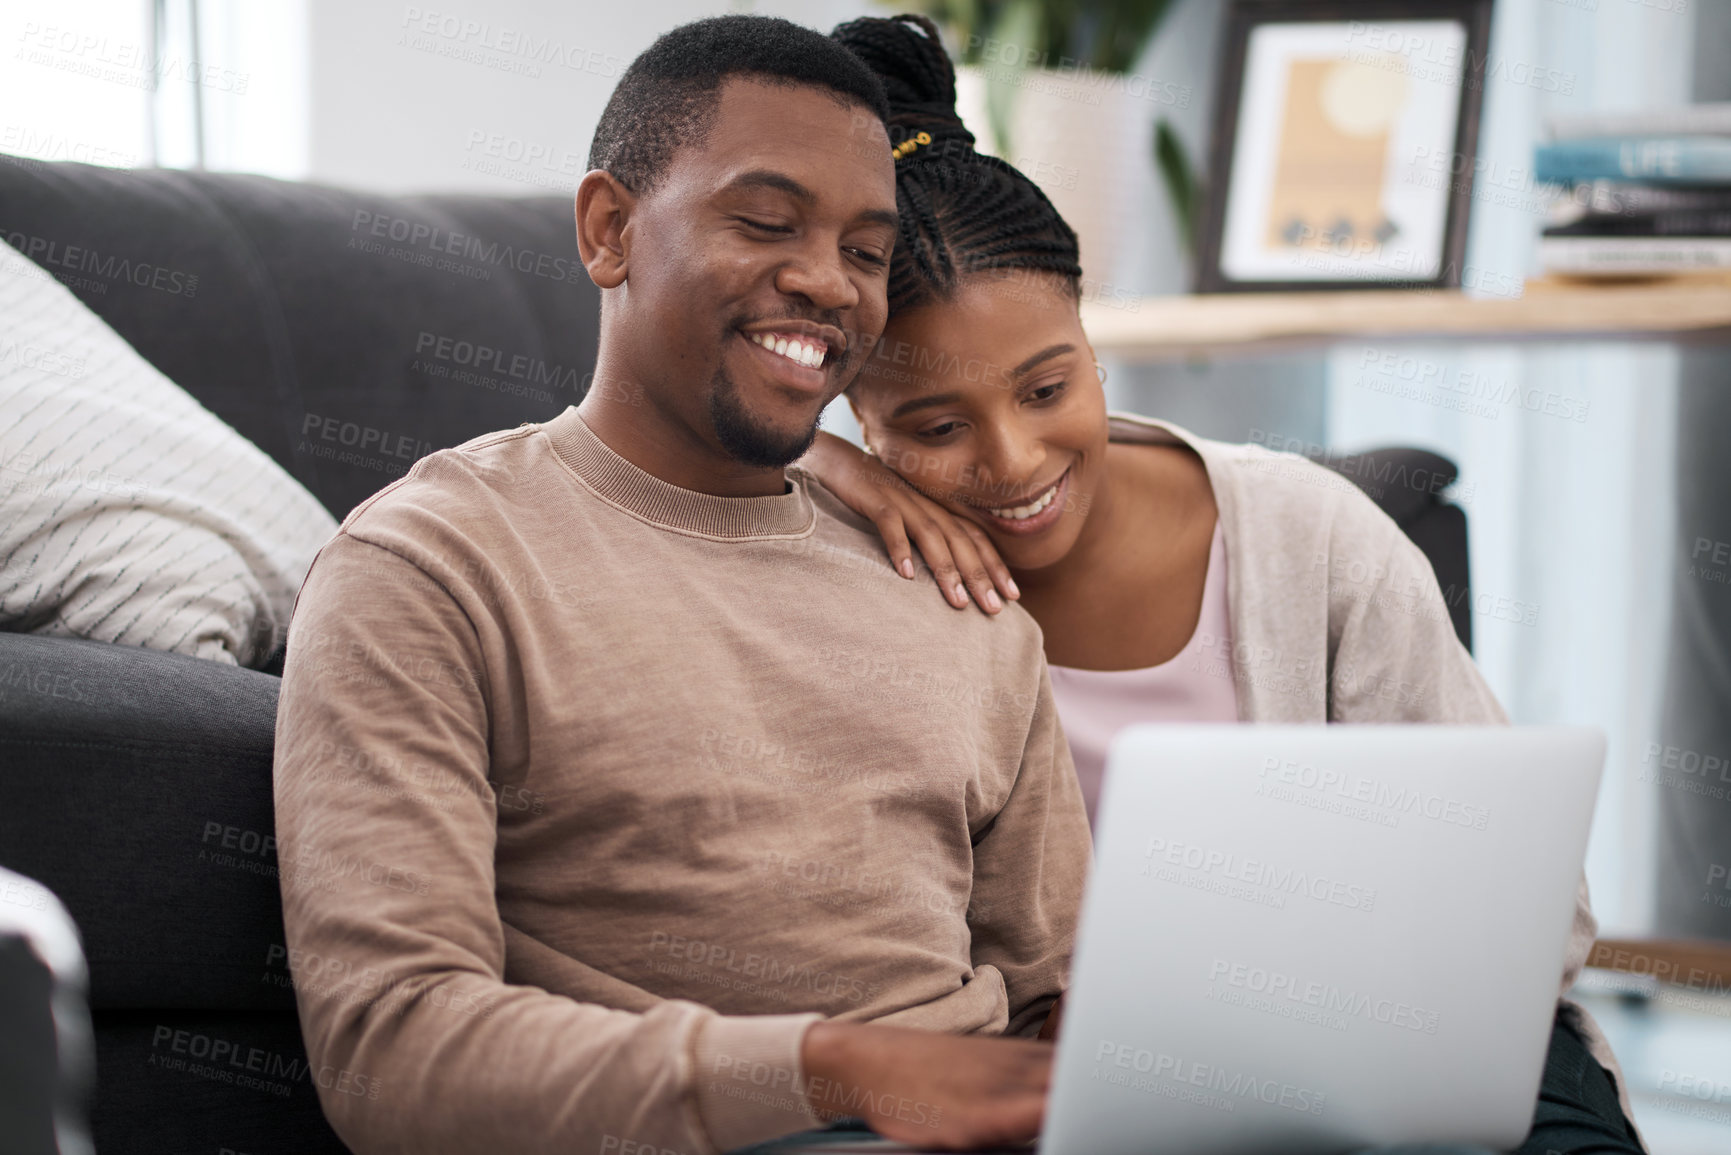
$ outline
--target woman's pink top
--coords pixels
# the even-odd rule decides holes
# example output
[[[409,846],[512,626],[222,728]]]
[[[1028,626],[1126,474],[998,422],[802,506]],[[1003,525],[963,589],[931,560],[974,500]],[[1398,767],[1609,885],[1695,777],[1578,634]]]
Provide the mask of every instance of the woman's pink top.
[[[1090,822],[1094,821],[1108,747],[1119,729],[1134,723],[1235,723],[1239,721],[1237,695],[1230,662],[1231,644],[1226,555],[1223,531],[1217,523],[1212,542],[1200,614],[1194,635],[1180,653],[1158,666],[1129,670],[1101,671],[1050,665],[1050,676],[1063,729],[1068,740]]]

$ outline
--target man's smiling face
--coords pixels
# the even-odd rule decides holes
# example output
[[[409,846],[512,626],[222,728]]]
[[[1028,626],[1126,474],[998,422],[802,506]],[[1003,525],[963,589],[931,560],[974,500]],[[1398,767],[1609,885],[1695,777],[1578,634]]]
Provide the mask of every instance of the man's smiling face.
[[[886,131],[876,116],[855,103],[814,87],[735,76],[724,82],[706,138],[676,152],[658,184],[637,202],[624,233],[629,240],[626,290],[633,324],[649,326],[635,353],[658,400],[675,418],[743,464],[768,468],[792,462],[811,444],[823,408],[851,382],[885,326],[888,262],[896,235],[894,171]]]

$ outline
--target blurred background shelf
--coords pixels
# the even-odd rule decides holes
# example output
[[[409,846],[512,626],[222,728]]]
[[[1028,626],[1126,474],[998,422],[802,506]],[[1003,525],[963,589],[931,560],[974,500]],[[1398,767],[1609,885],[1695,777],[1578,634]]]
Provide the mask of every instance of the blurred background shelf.
[[[1096,352],[1137,360],[1160,360],[1223,352],[1289,348],[1351,339],[1452,337],[1498,340],[1568,337],[1731,338],[1731,278],[1718,275],[1607,283],[1540,280],[1527,283],[1519,298],[1474,298],[1457,291],[1406,290],[1192,295],[1084,302],[1082,320]]]
[[[1587,961],[1587,966],[1696,990],[1710,990],[1716,994],[1731,996],[1731,943],[1700,940],[1634,939],[1600,939],[1596,941]]]

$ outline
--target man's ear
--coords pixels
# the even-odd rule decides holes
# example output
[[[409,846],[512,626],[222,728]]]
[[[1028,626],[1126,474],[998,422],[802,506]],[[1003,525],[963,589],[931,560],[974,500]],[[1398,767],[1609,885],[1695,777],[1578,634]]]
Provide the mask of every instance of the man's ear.
[[[602,289],[616,288],[627,279],[628,245],[625,230],[636,202],[636,196],[611,174],[603,170],[592,170],[585,175],[578,188],[575,201],[575,224],[580,257],[593,282]]]

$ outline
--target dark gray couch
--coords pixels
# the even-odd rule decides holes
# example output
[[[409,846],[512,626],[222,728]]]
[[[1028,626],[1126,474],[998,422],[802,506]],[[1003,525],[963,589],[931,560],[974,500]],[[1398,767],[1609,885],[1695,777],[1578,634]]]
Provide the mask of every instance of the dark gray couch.
[[[548,418],[580,398],[596,349],[598,295],[578,263],[566,198],[384,197],[258,178],[0,160],[0,234],[62,280],[149,360],[276,460],[339,518],[426,453],[496,429]],[[278,679],[259,672],[127,647],[0,633],[0,863],[53,888],[79,924],[89,958],[98,1073],[92,1124],[98,1150],[136,1155],[314,1155],[345,1150],[323,1121],[298,1029],[283,953],[270,778]],[[1361,483],[1430,554],[1445,588],[1466,589],[1465,519],[1439,496],[1435,477],[1454,468],[1434,455],[1398,450],[1332,464]],[[1424,486],[1389,484],[1389,478],[1425,477]],[[1457,622],[1466,637],[1465,598],[1457,598]]]
[[[384,197],[255,177],[97,168],[0,158],[0,234],[59,278],[145,357],[275,459],[339,518],[430,450],[555,414],[579,398],[596,349],[599,296],[578,262],[568,198]],[[300,1038],[283,952],[270,785],[277,679],[271,674],[127,647],[0,633],[0,863],[49,885],[79,922],[90,964],[99,1082],[91,1123],[101,1152],[304,1155],[345,1150],[323,1121]]]

